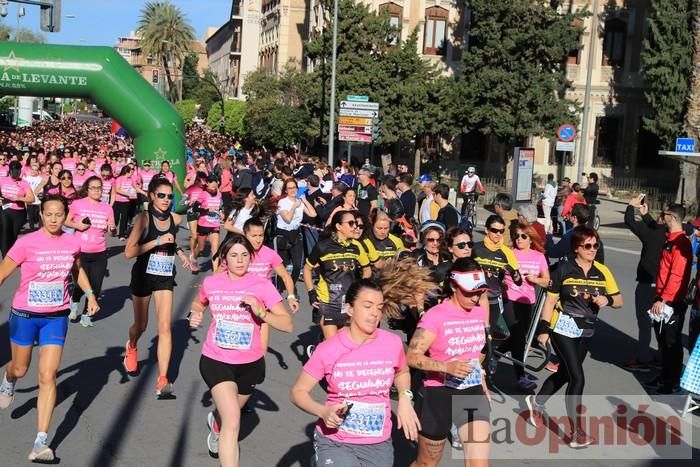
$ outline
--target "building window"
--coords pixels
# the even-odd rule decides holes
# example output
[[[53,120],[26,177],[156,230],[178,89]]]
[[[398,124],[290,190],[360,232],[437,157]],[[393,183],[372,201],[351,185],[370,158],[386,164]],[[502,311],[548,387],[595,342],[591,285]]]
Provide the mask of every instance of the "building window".
[[[447,35],[448,10],[438,7],[431,7],[426,10],[423,53],[427,55],[445,55]]]
[[[627,26],[626,22],[618,18],[609,19],[605,24],[605,32],[603,42],[603,49],[602,66],[620,67],[624,66],[626,44]]]
[[[622,136],[622,130],[623,118],[618,116],[602,116],[596,118],[595,147],[594,145],[593,164],[594,167],[612,167],[616,165],[618,144]]]
[[[389,16],[389,20],[390,24],[395,30],[395,37],[390,41],[390,45],[397,45],[401,40],[401,28],[403,17],[403,8],[395,3],[391,2],[379,5],[378,9],[380,13],[386,12]]]

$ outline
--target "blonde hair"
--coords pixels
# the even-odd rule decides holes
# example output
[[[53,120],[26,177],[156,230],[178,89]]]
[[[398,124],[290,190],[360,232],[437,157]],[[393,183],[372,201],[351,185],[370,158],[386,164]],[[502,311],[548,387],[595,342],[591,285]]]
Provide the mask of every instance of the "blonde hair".
[[[403,319],[400,309],[400,305],[411,307],[422,307],[424,298],[428,294],[434,293],[438,286],[431,277],[429,269],[419,267],[413,258],[393,258],[387,260],[378,277],[377,282],[381,288],[384,296],[384,313],[385,317],[396,319]]]

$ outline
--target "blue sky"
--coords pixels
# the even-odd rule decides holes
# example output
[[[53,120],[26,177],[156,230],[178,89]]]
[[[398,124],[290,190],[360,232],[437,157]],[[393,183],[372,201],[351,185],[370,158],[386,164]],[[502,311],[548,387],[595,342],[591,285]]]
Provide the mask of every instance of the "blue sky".
[[[118,36],[126,36],[130,31],[135,29],[140,16],[140,11],[146,2],[145,0],[63,0],[61,31],[57,33],[44,33],[49,43],[60,44],[113,46]],[[219,27],[225,23],[230,12],[231,0],[170,0],[181,9],[194,27],[197,39],[201,38],[208,26]],[[16,24],[18,6],[25,6],[26,14],[20,21],[20,25],[39,32],[39,6],[10,3],[8,7],[9,13],[4,22],[14,28]],[[75,18],[66,18],[65,15],[75,15]]]

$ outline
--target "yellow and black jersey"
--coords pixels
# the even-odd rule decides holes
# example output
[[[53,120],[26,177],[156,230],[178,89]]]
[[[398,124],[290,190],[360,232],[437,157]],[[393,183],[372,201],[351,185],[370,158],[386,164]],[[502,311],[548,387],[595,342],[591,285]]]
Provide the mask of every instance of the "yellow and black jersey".
[[[505,295],[505,288],[503,283],[503,279],[506,273],[506,269],[511,269],[511,274],[515,283],[519,285],[521,279],[518,269],[519,267],[517,259],[513,251],[509,247],[502,245],[492,249],[483,242],[479,242],[474,245],[472,256],[482,268],[484,270],[489,291],[488,293],[489,297],[493,298]]]
[[[339,241],[329,238],[321,241],[315,245],[306,261],[313,268],[320,267],[319,281],[316,288],[319,301],[327,304],[342,305],[344,297],[351,284],[356,280],[362,277],[362,268],[368,266],[370,262],[365,250],[357,240]]]
[[[562,312],[574,318],[579,328],[584,329],[584,336],[592,334],[592,330],[599,310],[598,306],[593,303],[593,299],[597,296],[602,295],[614,296],[620,293],[618,286],[610,270],[604,264],[594,261],[587,275],[576,261],[569,261],[561,264],[552,274],[551,283],[548,294],[558,296]]]
[[[400,238],[390,233],[386,239],[379,240],[370,235],[369,237],[364,239],[362,243],[367,252],[369,260],[373,263],[381,259],[387,259],[395,257],[398,252],[404,250],[404,245]]]

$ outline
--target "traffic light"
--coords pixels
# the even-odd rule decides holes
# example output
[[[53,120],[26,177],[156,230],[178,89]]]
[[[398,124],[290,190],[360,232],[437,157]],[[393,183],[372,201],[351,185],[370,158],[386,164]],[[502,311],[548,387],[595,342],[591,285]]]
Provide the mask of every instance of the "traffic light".
[[[372,133],[372,137],[373,141],[375,141],[381,138],[381,126],[382,122],[380,118],[375,118],[374,120],[373,118]]]
[[[43,0],[40,7],[40,27],[42,31],[49,32],[60,32],[61,16],[61,0]]]

